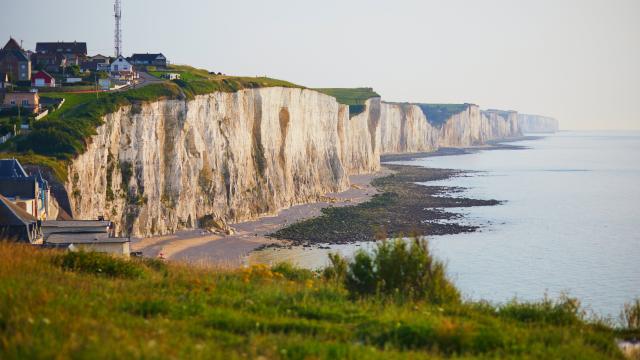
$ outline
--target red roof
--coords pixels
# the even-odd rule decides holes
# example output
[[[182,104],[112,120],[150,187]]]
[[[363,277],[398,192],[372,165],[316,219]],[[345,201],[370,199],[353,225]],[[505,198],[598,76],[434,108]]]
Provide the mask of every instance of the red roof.
[[[35,79],[44,79],[45,81],[45,83],[50,83],[53,79],[54,81],[54,77],[48,73],[44,71],[39,71],[34,75],[32,77],[32,82],[35,82]]]

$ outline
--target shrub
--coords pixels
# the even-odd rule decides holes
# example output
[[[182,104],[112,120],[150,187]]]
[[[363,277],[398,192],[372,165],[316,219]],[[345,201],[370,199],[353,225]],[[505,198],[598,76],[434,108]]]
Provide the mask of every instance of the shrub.
[[[557,300],[553,300],[546,298],[543,301],[534,303],[521,303],[515,300],[508,303],[502,306],[498,309],[500,316],[513,319],[526,323],[535,323],[533,322],[561,325],[573,324],[579,322],[583,317],[583,311],[581,310],[580,303],[577,299],[567,297],[563,295]]]
[[[328,256],[331,264],[323,270],[323,276],[326,280],[335,281],[341,283],[345,281],[349,265],[346,259],[341,256],[337,253],[329,253]]]
[[[640,297],[634,301],[630,303],[625,304],[622,311],[621,315],[621,319],[624,326],[628,329],[640,329]]]
[[[142,276],[144,272],[143,268],[138,264],[124,259],[116,258],[107,254],[92,252],[87,252],[81,251],[79,252],[67,252],[54,258],[54,262],[65,270],[106,276],[111,277],[134,278]]]
[[[314,277],[314,273],[310,270],[297,268],[292,265],[292,264],[285,262],[278,264],[271,268],[272,273],[278,273],[284,276],[286,279],[296,281],[302,281],[311,279]]]
[[[382,241],[374,252],[373,256],[363,251],[357,253],[347,272],[345,283],[350,293],[355,296],[365,296],[377,293],[401,300],[425,300],[435,303],[456,302],[460,301],[460,294],[453,284],[446,278],[445,265],[434,259],[429,251],[427,242],[418,238],[414,238],[409,245],[401,239]]]
[[[367,252],[360,250],[355,255],[353,262],[350,263],[349,266],[345,281],[346,288],[352,296],[362,296],[373,295],[376,290],[377,276],[372,257]]]

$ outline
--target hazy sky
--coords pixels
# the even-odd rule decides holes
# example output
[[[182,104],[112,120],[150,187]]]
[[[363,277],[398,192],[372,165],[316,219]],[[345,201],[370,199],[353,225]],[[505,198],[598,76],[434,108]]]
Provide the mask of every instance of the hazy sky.
[[[294,0],[180,0],[123,0],[124,53],[162,51],[173,63],[184,63],[230,74],[272,76],[311,87],[374,87],[386,100],[420,102],[474,102],[485,108],[513,109],[526,113],[538,113],[558,117],[563,129],[640,129],[640,0],[386,0],[330,0],[316,1]],[[11,35],[24,42],[25,48],[34,49],[36,41],[87,41],[90,53],[113,54],[113,0],[21,0],[4,4],[0,17],[0,37],[3,42]]]

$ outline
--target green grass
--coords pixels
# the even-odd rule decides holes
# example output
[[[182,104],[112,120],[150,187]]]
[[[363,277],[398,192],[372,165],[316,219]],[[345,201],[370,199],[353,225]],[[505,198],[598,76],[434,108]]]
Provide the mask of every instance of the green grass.
[[[470,104],[418,104],[428,121],[432,124],[437,126],[441,126],[452,116],[460,113],[467,110]]]
[[[381,97],[371,88],[317,88],[313,90],[315,90],[325,94],[331,96],[335,97],[339,103],[347,105],[365,105],[367,100],[372,98]]]
[[[0,243],[0,359],[77,358],[208,358],[333,359],[522,358],[557,359],[623,359],[614,342],[616,334],[610,327],[582,320],[565,301],[530,304],[512,303],[501,307],[469,302],[435,305],[422,301],[396,302],[373,296],[354,300],[340,284],[285,266],[275,269],[259,266],[243,270],[208,270],[152,261],[132,261],[127,265],[121,260],[110,260],[101,255],[65,255],[28,246]]]
[[[381,97],[371,88],[318,88],[313,90],[315,90],[330,96],[335,97],[340,104],[349,105],[349,109],[350,117],[358,115],[366,110],[366,101],[372,98]]]

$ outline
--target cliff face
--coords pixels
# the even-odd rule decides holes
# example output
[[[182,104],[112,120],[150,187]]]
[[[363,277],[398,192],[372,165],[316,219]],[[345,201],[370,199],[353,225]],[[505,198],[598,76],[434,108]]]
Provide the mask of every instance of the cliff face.
[[[389,103],[383,102],[381,106],[381,152],[385,154],[390,153],[400,153],[423,152],[434,151],[438,146],[438,140],[440,135],[439,130],[433,127],[427,120],[424,114],[420,108],[414,104],[398,103]]]
[[[559,129],[559,122],[554,118],[536,115],[520,114],[518,118],[518,122],[519,126],[524,133],[556,133]]]
[[[80,219],[92,219],[103,216],[114,221],[118,234],[146,235],[171,233],[179,229],[210,225],[215,221],[241,221],[272,213],[295,204],[315,201],[328,192],[341,191],[349,187],[349,175],[374,172],[380,168],[380,154],[388,153],[433,151],[442,146],[473,146],[491,139],[519,135],[516,113],[482,112],[473,104],[438,125],[433,125],[418,105],[385,103],[378,98],[368,99],[364,113],[349,117],[349,106],[338,104],[335,98],[311,90],[286,88],[264,88],[198,96],[193,101],[166,100],[126,107],[106,116],[96,135],[92,137],[87,151],[72,162],[65,187],[73,217]]]
[[[486,110],[488,111],[480,111],[483,119],[484,132],[487,136],[486,140],[492,140],[512,137],[521,136],[522,132],[518,123],[518,112],[512,111]]]
[[[311,201],[328,192],[343,190],[349,186],[348,173],[373,171],[379,168],[378,127],[379,116],[372,110],[352,119],[348,119],[348,109],[338,104],[334,98],[309,90],[276,88],[266,88],[200,96],[192,101],[160,101],[135,107],[127,107],[107,116],[85,153],[72,162],[66,187],[74,217],[88,219],[104,216],[116,222],[119,233],[141,235],[168,233],[180,228],[198,226],[198,219],[245,220],[299,203]]]
[[[486,141],[517,136],[521,135],[517,120],[517,112],[481,111],[477,105],[467,105],[464,111],[451,115],[441,125],[433,125],[418,105],[410,104],[382,103],[381,132],[382,153],[404,153],[433,151],[441,147],[466,147],[484,144]]]
[[[379,98],[374,98],[366,101],[366,110],[363,112],[350,118],[349,113],[349,106],[345,105],[340,105],[338,116],[338,134],[340,141],[341,159],[346,171],[349,175],[375,172],[380,169],[380,164],[379,160],[381,152],[381,146],[380,142],[381,130],[380,124],[381,120],[381,104]]]

